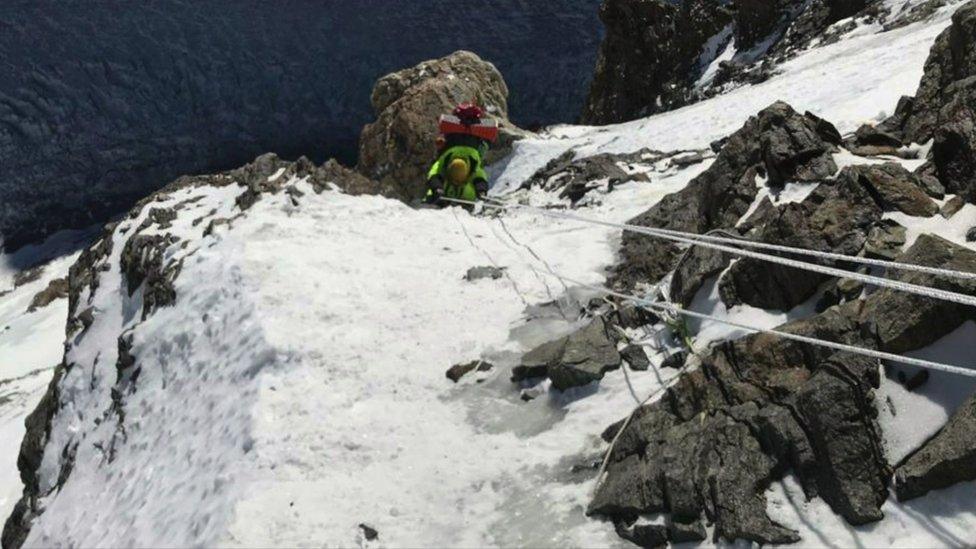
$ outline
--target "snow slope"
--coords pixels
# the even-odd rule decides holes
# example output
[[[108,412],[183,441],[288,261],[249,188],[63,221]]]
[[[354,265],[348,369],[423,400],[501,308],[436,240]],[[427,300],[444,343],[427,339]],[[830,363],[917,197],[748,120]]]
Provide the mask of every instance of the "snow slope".
[[[533,252],[562,274],[589,283],[602,283],[620,242],[618,230],[514,212],[498,218],[454,210],[415,210],[387,199],[315,191],[303,180],[288,181],[298,192],[264,196],[240,218],[207,232],[196,216],[232,216],[240,186],[189,189],[157,200],[114,229],[116,240],[142,223],[150,209],[196,199],[170,229],[190,246],[170,249],[186,261],[176,284],[177,302],[140,321],[141,294],[127,295],[118,270],[120,246],[113,250],[93,298],[100,315],[68,359],[77,364],[65,379],[69,408],[57,417],[42,468],[42,485],[55,485],[61,448],[78,439],[74,469],[63,487],[42,502],[47,508],[33,526],[26,545],[125,546],[624,546],[612,526],[583,516],[594,483],[592,466],[604,447],[597,434],[633,409],[634,399],[623,372],[611,372],[601,383],[565,393],[546,391],[527,403],[507,377],[520,353],[575,326],[578,309],[591,295],[555,281]],[[746,117],[780,97],[839,122],[843,131],[892,108],[899,95],[912,92],[933,37],[948,23],[945,12],[936,20],[878,36],[858,36],[796,58],[780,77],[675,112],[609,128],[561,127],[542,139],[522,143],[500,171],[498,193],[515,185],[548,159],[574,147],[581,156],[598,151],[699,148],[737,128]],[[964,483],[905,504],[888,501],[885,521],[851,528],[818,500],[806,502],[795,482],[788,480],[771,488],[770,505],[779,520],[800,531],[806,545],[955,546],[967,544],[976,525],[976,483]],[[902,415],[881,414],[890,457],[903,455],[941,424],[967,388],[959,379],[935,376],[922,392],[908,394],[889,381],[878,394],[880,410],[889,396]],[[678,189],[707,167],[709,160],[682,170],[655,164],[646,183],[628,183],[609,193],[593,191],[585,216],[623,222]],[[118,336],[131,330],[141,370],[137,390],[125,396],[123,421],[112,406]],[[962,363],[974,327],[966,325],[917,355]],[[762,310],[725,309],[703,290],[696,308],[772,327],[785,319]],[[664,356],[655,352],[649,371],[628,373],[639,398],[667,383],[677,372],[657,368]],[[466,377],[457,386],[443,376],[448,366],[481,358],[495,364],[493,371]],[[470,282],[462,278],[470,267],[493,264],[507,268],[503,278]],[[660,326],[641,337],[663,353],[670,345],[668,333]],[[724,328],[704,325],[701,341],[730,336]],[[533,190],[516,197],[534,203],[555,199]],[[378,540],[365,540],[361,522],[379,531]]]

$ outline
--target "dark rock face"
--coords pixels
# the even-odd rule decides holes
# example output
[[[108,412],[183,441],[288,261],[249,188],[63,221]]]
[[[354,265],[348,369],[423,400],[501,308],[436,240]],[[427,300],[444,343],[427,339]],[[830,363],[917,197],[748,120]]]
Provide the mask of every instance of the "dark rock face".
[[[671,301],[684,307],[690,305],[698,291],[707,279],[723,271],[732,259],[730,254],[723,252],[697,246],[689,249],[678,262],[671,279],[669,295]]]
[[[939,112],[939,125],[935,132],[935,139],[932,150],[933,158],[939,177],[948,192],[957,194],[970,203],[976,203],[976,106],[976,71],[974,76],[955,82],[946,91],[952,97]]]
[[[595,494],[587,513],[607,517],[624,526],[642,513],[667,513],[673,523],[689,524],[703,517],[714,523],[717,535],[729,540],[740,538],[764,544],[798,542],[797,534],[767,517],[764,492],[770,482],[792,468],[808,497],[820,497],[854,526],[879,520],[892,470],[884,457],[873,392],[881,380],[878,361],[790,341],[773,335],[758,334],[721,345],[701,359],[701,367],[686,374],[657,402],[639,409],[611,452],[607,478]],[[926,346],[976,316],[972,309],[892,290],[879,290],[865,298],[830,308],[816,316],[779,327],[781,331],[897,353]],[[976,253],[931,235],[923,235],[898,261],[966,270],[976,268]],[[897,279],[972,294],[976,288],[972,281],[944,280],[918,273],[901,274]],[[919,459],[918,473],[904,479],[925,477],[936,461]],[[622,420],[602,433],[605,440],[611,441],[622,427]],[[967,455],[964,451],[952,453],[957,447],[945,443],[936,455]],[[972,433],[952,437],[971,447]],[[944,432],[962,432],[948,426]]]
[[[600,49],[596,70],[581,120],[588,124],[606,124],[625,121],[672,109],[687,103],[688,86],[695,78],[695,63],[707,40],[718,33],[732,21],[732,13],[726,8],[705,0],[691,0],[679,3],[662,0],[604,0],[600,10],[600,17],[606,28],[606,36]]]
[[[624,361],[629,365],[632,370],[639,371],[645,371],[650,367],[650,362],[642,346],[633,344],[624,348],[620,353]]]
[[[269,150],[292,160],[305,155],[319,162],[336,155],[348,164],[355,161],[359,131],[372,118],[368,95],[377,78],[385,73],[465,47],[496,63],[512,87],[512,111],[525,125],[571,122],[578,116],[586,95],[603,30],[597,16],[599,0],[559,0],[541,3],[503,0],[478,4],[476,23],[469,12],[446,0],[418,0],[408,9],[390,9],[389,1],[299,0],[282,9],[266,1],[166,0],[150,4],[61,2],[54,6],[28,2],[3,3],[0,56],[6,64],[0,84],[0,131],[0,233],[9,251],[64,228],[84,227],[124,212],[136,201],[183,174],[210,173],[238,166]],[[401,29],[429,29],[422,40]],[[555,35],[573,36],[569,41],[552,40]]]
[[[748,120],[744,126],[727,140],[713,164],[681,191],[667,196],[651,209],[630,221],[631,224],[699,233],[703,233],[720,228],[731,229],[748,210],[757,193],[756,178],[761,173],[768,174],[770,185],[780,185],[787,181],[810,181],[830,177],[836,170],[831,154],[839,137],[831,124],[812,116],[799,114],[786,104],[779,101]],[[671,243],[626,231],[623,237],[622,261],[616,268],[612,283],[620,287],[631,288],[642,282],[651,283],[657,281],[674,267],[679,258],[679,248]]]
[[[536,187],[551,191],[562,189],[559,198],[568,198],[574,204],[583,198],[586,194],[600,186],[600,181],[607,181],[610,191],[615,185],[633,181],[650,181],[646,174],[624,170],[621,165],[631,167],[652,163],[664,157],[662,153],[645,149],[634,153],[624,154],[604,153],[576,160],[574,151],[568,151],[551,161],[523,183],[521,188],[526,189]]]
[[[601,317],[597,317],[580,330],[560,339],[546,343],[526,353],[523,357],[520,365],[514,368],[512,380],[516,381],[536,377],[549,377],[555,389],[562,390],[585,385],[603,378],[605,372],[619,368],[622,358],[616,347],[615,339],[610,336],[610,325]]]
[[[939,433],[909,457],[897,469],[895,475],[895,489],[899,500],[904,501],[919,497],[933,490],[944,488],[960,482],[976,479],[976,395],[972,395],[955,413]]]

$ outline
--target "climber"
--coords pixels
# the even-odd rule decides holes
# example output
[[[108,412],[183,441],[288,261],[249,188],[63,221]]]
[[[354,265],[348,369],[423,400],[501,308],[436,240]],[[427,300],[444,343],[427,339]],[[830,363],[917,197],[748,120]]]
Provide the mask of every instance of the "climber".
[[[441,116],[439,127],[441,133],[437,141],[439,156],[428,172],[426,202],[430,204],[445,205],[441,199],[446,198],[474,201],[484,196],[488,190],[487,175],[484,170],[484,160],[491,143],[497,139],[498,131],[497,125],[482,122],[483,112],[481,108],[471,103],[462,103],[455,108],[452,115]]]

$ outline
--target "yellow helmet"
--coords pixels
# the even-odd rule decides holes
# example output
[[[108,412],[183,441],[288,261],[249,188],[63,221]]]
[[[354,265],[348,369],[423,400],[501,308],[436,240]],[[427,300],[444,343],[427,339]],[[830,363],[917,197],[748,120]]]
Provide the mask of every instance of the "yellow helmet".
[[[447,179],[453,184],[459,186],[464,184],[467,180],[470,174],[470,167],[467,161],[461,158],[454,158],[448,165],[446,170],[447,174]]]

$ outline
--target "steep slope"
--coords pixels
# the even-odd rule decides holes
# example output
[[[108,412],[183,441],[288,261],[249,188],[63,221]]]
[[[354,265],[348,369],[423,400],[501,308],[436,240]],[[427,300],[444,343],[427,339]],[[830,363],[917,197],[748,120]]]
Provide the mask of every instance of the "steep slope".
[[[85,227],[128,209],[135,201],[182,174],[211,172],[236,167],[269,150],[289,158],[305,155],[319,162],[336,155],[348,164],[355,161],[359,131],[371,118],[369,95],[374,80],[387,72],[460,49],[475,50],[502,68],[513,91],[512,116],[524,125],[575,121],[590,77],[601,30],[596,16],[597,0],[565,0],[541,3],[513,0],[465,3],[425,0],[391,9],[388,0],[293,1],[281,6],[256,0],[238,2],[228,0],[98,3],[73,0],[54,4],[19,1],[5,2],[0,7],[0,185],[0,237],[9,251],[62,229]],[[557,43],[550,38],[564,32],[574,39]]]
[[[725,449],[754,440],[742,428],[705,420],[693,407],[722,388],[773,409],[793,402],[755,396],[753,381],[807,395],[805,417],[838,416],[818,407],[825,387],[859,407],[846,436],[864,436],[873,464],[893,465],[922,445],[975,387],[971,381],[938,372],[910,391],[897,377],[913,370],[865,365],[849,386],[811,354],[711,322],[688,324],[695,350],[708,357],[711,343],[738,339],[714,350],[716,358],[733,347],[742,352],[745,381],[733,385],[721,363],[673,369],[683,342],[658,318],[611,315],[585,286],[552,278],[551,270],[585,284],[601,284],[620,259],[620,229],[543,216],[529,209],[474,216],[461,209],[415,210],[388,199],[350,195],[368,184],[347,171],[263,158],[235,172],[184,179],[143,202],[84,253],[72,271],[69,344],[55,382],[31,420],[19,462],[27,490],[4,530],[4,545],[289,545],[610,546],[624,543],[617,533],[646,546],[663,536],[755,538],[755,516],[778,525],[781,542],[799,537],[806,544],[938,546],[965,545],[974,526],[971,481],[900,504],[871,469],[861,489],[789,468],[753,450],[755,477],[727,479],[715,492],[751,497],[744,512],[681,531],[659,514],[608,522],[587,518],[605,445],[598,435],[644,399],[683,379],[652,406],[655,410],[680,400],[693,412],[675,429],[706,441],[715,431],[738,435]],[[825,121],[799,113],[810,108],[848,133],[914,91],[933,40],[950,22],[947,8],[932,19],[878,36],[849,37],[796,57],[769,81],[660,116],[609,128],[566,127],[516,145],[514,155],[496,167],[498,198],[620,223],[696,189],[740,149],[734,137],[710,152],[710,142],[755,124],[759,141],[783,124],[803,135],[796,143],[823,140],[812,157],[778,145],[756,163],[781,167],[782,189],[772,189],[756,170],[736,181],[753,200],[736,221],[769,228],[769,208],[846,221],[846,217],[811,208],[853,197],[876,228],[892,220],[904,226],[903,238],[879,242],[879,252],[899,253],[917,242],[963,259],[975,254],[966,239],[976,206],[963,203],[949,216],[950,196],[933,199],[891,184],[877,173],[922,166],[925,147],[906,147],[902,157],[855,157]],[[832,292],[828,284],[814,288],[814,295],[789,295],[781,308],[759,308],[743,291],[735,304],[720,289],[724,264],[699,281],[690,308],[766,328],[843,320],[842,310],[905,303],[866,291],[816,317],[818,302]],[[912,334],[909,346],[898,326],[917,325],[909,314],[885,314],[877,333],[914,355],[964,365],[976,322],[963,322],[947,333]],[[643,367],[632,349],[597,365],[577,357],[612,337],[591,327],[613,323],[648,350]],[[824,420],[811,436],[817,457],[849,457]],[[892,190],[901,190],[929,215],[935,200],[947,215],[909,216]],[[480,360],[493,365],[451,382],[443,373],[455,365]],[[780,379],[762,350],[797,359]],[[768,109],[769,125],[746,121],[782,96],[801,112],[777,104]],[[860,189],[862,175],[881,188],[835,196],[833,189]],[[528,367],[537,373],[513,386],[509,377]],[[820,332],[857,339],[833,323]],[[479,280],[469,268],[504,268]],[[744,409],[718,404],[730,418]],[[574,184],[572,196],[559,197],[563,184]],[[613,486],[638,487],[628,475]],[[930,232],[952,241],[934,246]]]

